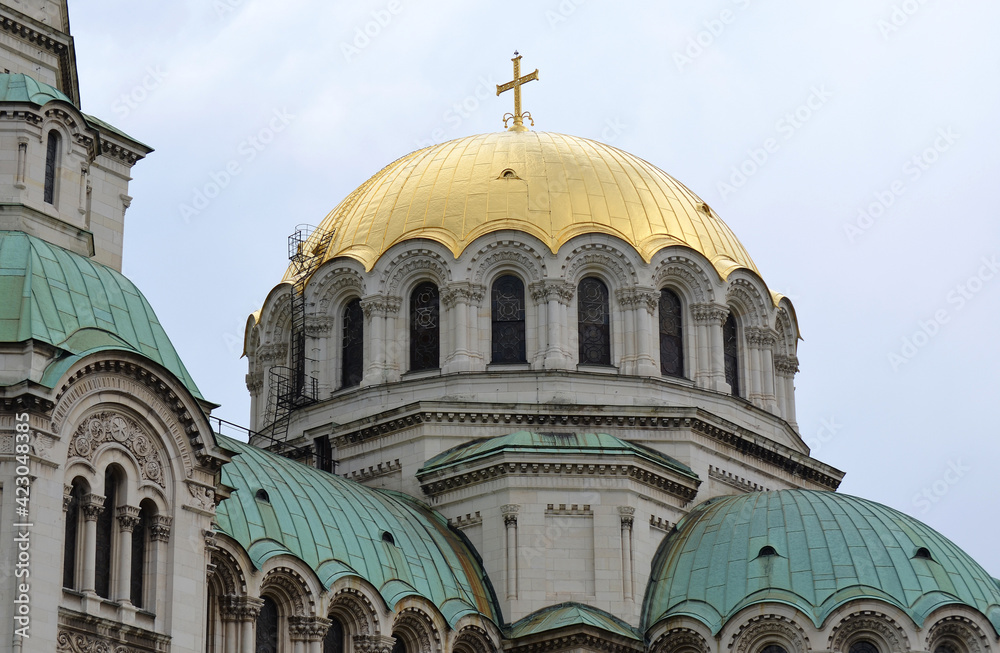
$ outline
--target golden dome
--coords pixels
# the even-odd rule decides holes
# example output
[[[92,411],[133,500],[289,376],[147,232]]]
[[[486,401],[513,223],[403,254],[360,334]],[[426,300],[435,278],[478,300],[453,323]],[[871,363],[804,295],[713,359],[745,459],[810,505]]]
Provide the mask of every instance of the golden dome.
[[[335,231],[323,261],[342,256],[353,257],[370,270],[381,255],[398,242],[424,237],[444,244],[457,258],[468,245],[481,235],[507,229],[529,233],[545,243],[554,253],[574,236],[589,233],[611,234],[632,245],[647,262],[659,249],[674,245],[686,246],[703,254],[724,279],[736,267],[758,270],[737,237],[697,195],[655,166],[624,151],[595,141],[556,133],[505,131],[461,138],[416,151],[386,166],[341,202],[320,224],[320,229]]]

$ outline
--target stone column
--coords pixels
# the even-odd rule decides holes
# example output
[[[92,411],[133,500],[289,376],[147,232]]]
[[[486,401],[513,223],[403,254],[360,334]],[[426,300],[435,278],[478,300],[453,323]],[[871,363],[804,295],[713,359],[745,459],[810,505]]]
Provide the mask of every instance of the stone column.
[[[82,506],[84,517],[84,539],[83,556],[80,562],[83,570],[81,590],[86,594],[96,596],[96,552],[97,520],[104,509],[105,496],[90,493],[84,496]]]
[[[386,355],[387,338],[391,337],[395,343],[398,335],[393,327],[401,302],[401,298],[379,295],[374,295],[361,299],[361,305],[365,318],[365,349],[367,356],[364,376],[361,382],[361,387],[381,384],[398,380],[398,352],[394,351],[390,361]]]
[[[353,637],[353,651],[356,653],[391,653],[396,642],[395,638],[386,636],[376,635],[358,635]]]
[[[26,164],[28,143],[28,139],[23,136],[18,136],[18,150],[16,166],[15,188],[23,190],[26,186],[25,182],[26,174]]]
[[[222,653],[238,653],[239,617],[240,597],[233,595],[218,596],[220,614],[223,624],[223,649]]]
[[[798,371],[798,359],[793,355],[786,355],[782,356],[777,356],[775,360],[775,366],[777,373],[780,377],[778,382],[783,385],[783,405],[781,408],[781,413],[784,419],[798,432],[798,427],[795,416],[794,380],[794,376]]]
[[[635,368],[636,374],[643,376],[659,376],[660,372],[658,344],[658,338],[654,345],[652,327],[659,303],[659,293],[650,288],[636,288],[635,325],[637,345],[636,349]]]
[[[777,334],[769,329],[761,329],[760,336],[761,374],[762,383],[761,394],[764,408],[772,413],[778,413],[775,384],[775,370],[773,356],[773,352],[776,342]]]
[[[140,511],[138,507],[124,505],[117,508],[116,515],[119,527],[118,552],[118,572],[117,576],[118,584],[115,597],[118,602],[124,604],[131,604],[131,597],[132,545],[133,530],[138,525]],[[140,537],[145,536],[141,532]]]
[[[456,282],[441,288],[441,302],[446,310],[444,315],[448,320],[442,320],[443,324],[447,324],[451,333],[447,347],[442,342],[442,355],[445,355],[441,372],[446,373],[470,371],[476,368],[476,360],[483,358],[472,343],[477,341],[473,332],[478,328],[473,309],[482,298],[482,292],[477,290],[478,286],[465,282]]]
[[[311,364],[311,369],[307,370],[306,384],[310,383],[309,376],[317,380],[316,385],[317,397],[323,397],[328,396],[336,386],[330,376],[330,368],[326,363],[329,359],[329,340],[333,326],[333,318],[326,316],[308,316],[305,323],[306,349],[305,355],[307,362]]]
[[[707,350],[705,354],[707,365],[706,373],[703,377],[706,382],[704,387],[721,392],[730,393],[731,389],[725,378],[724,350],[723,339],[723,326],[729,313],[728,307],[706,303],[692,305],[692,311],[695,323],[703,327],[702,332],[706,337]]]
[[[623,596],[626,601],[634,601],[634,583],[632,567],[633,555],[632,534],[635,508],[621,505],[618,510],[621,522],[622,571],[623,583]]]
[[[761,329],[757,327],[746,327],[744,331],[748,348],[748,374],[750,381],[750,386],[747,398],[752,403],[759,407],[763,407],[762,390],[761,357],[760,351],[761,343]]]
[[[293,644],[293,653],[321,653],[321,643],[330,625],[330,620],[321,617],[305,616],[292,616],[288,618],[290,638]]]
[[[485,369],[486,362],[490,360],[490,352],[485,350],[490,339],[484,336],[480,323],[480,317],[479,313],[487,292],[487,288],[483,284],[468,283],[461,286],[467,306],[467,312],[466,321],[467,325],[468,351],[470,370],[476,371]],[[485,328],[489,329],[488,320]]]
[[[159,591],[159,579],[167,578],[169,573],[167,565],[167,557],[166,548],[170,538],[172,518],[166,515],[154,515],[151,520],[150,529],[150,549],[149,553],[150,567],[155,573],[149,575],[151,586],[145,595],[155,597],[148,609],[159,615],[165,614],[165,598],[164,593]]]
[[[532,298],[536,303],[538,315],[545,318],[539,320],[539,345],[544,334],[544,346],[541,350],[541,368],[546,369],[574,369],[574,358],[569,350],[567,339],[567,308],[573,297],[575,290],[572,285],[560,280],[547,279],[530,284],[529,289]]]
[[[240,653],[255,653],[256,646],[255,635],[255,622],[263,605],[263,600],[258,598],[250,597],[242,597],[238,607],[238,614],[240,621]]]
[[[506,534],[506,565],[507,569],[506,598],[510,600],[516,600],[518,595],[517,584],[518,580],[517,531],[517,514],[520,506],[512,504],[501,505],[501,513],[504,519]]]

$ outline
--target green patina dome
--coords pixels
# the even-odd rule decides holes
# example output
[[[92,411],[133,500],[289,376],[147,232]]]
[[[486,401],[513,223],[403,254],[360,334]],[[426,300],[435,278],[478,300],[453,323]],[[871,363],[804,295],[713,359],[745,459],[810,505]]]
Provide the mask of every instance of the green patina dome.
[[[53,100],[59,100],[72,105],[74,103],[63,92],[48,84],[38,81],[27,75],[19,73],[1,73],[0,78],[0,102],[30,102],[42,106]]]
[[[235,491],[219,505],[216,518],[220,530],[238,542],[258,568],[270,558],[289,553],[310,566],[326,589],[346,575],[362,579],[376,587],[390,608],[409,595],[421,596],[438,606],[448,623],[453,627],[464,614],[479,613],[501,626],[502,622],[489,581],[473,550],[441,515],[407,495],[367,487],[217,434],[218,444],[236,454],[222,469],[222,483]]]
[[[72,253],[22,232],[0,230],[0,342],[15,343],[33,339],[56,347],[63,352],[47,367],[39,381],[43,386],[54,387],[62,375],[74,362],[91,353],[108,350],[119,350],[135,352],[166,368],[196,397],[201,398],[201,394],[170,341],[149,303],[135,285],[120,273],[91,259]]]
[[[663,542],[655,558],[643,610],[644,630],[667,617],[682,615],[697,618],[717,633],[728,619],[746,606],[769,601],[792,605],[820,627],[835,608],[849,601],[867,598],[886,601],[906,612],[919,627],[932,611],[945,604],[962,604],[980,611],[1000,633],[1000,591],[995,580],[967,554],[942,535],[917,520],[888,507],[856,497],[824,491],[786,490],[721,498],[704,502],[687,515]]]

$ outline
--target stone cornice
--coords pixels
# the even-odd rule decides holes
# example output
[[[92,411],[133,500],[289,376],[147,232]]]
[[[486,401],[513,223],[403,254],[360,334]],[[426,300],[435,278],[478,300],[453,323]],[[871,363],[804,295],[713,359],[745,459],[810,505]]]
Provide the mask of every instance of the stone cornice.
[[[615,413],[586,413],[584,407],[576,407],[579,412],[559,411],[560,406],[536,407],[536,411],[511,410],[509,406],[484,405],[480,410],[442,409],[430,402],[420,402],[342,425],[330,435],[332,443],[339,448],[404,431],[423,424],[509,424],[512,431],[540,426],[583,427],[592,431],[594,427],[633,428],[646,430],[687,429],[715,441],[729,445],[743,455],[768,463],[788,473],[829,489],[837,489],[844,473],[790,448],[722,420],[714,421],[712,415],[698,408],[674,409],[674,414],[667,414],[667,409],[656,408],[654,413],[631,410],[627,407],[614,407]]]
[[[634,641],[626,642],[623,638],[603,636],[594,629],[588,628],[582,632],[568,632],[572,626],[561,630],[560,634],[546,634],[539,636],[534,636],[529,639],[540,638],[536,640],[524,643],[515,643],[505,649],[506,653],[553,653],[565,651],[599,651],[603,653],[643,653],[646,649],[642,642]]]
[[[632,480],[657,489],[689,503],[696,495],[700,481],[679,476],[672,478],[666,474],[653,471],[638,463],[635,454],[621,454],[600,457],[601,461],[633,459],[629,462],[599,463],[584,461],[585,454],[573,454],[577,461],[554,463],[544,459],[532,460],[527,455],[500,451],[484,460],[483,464],[474,468],[438,470],[418,477],[424,494],[433,497],[460,489],[506,477],[521,476],[569,476],[581,478],[619,478]],[[515,456],[516,460],[508,459]]]
[[[76,73],[75,53],[72,44],[72,36],[61,33],[54,27],[39,22],[9,6],[4,6],[0,18],[0,30],[35,47],[39,47],[50,52],[59,59],[59,70],[61,74],[61,89],[76,105],[80,104]],[[63,27],[68,32],[68,25]]]

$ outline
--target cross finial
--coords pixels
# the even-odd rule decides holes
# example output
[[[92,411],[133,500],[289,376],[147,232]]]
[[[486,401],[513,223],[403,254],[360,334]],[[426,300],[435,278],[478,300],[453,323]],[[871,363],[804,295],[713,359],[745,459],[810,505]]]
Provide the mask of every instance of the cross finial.
[[[510,89],[514,89],[514,112],[505,114],[503,119],[505,128],[509,120],[513,118],[513,124],[509,127],[509,131],[528,131],[523,124],[523,118],[527,117],[533,126],[533,120],[529,112],[521,112],[521,92],[520,85],[538,79],[538,69],[525,76],[520,76],[520,62],[521,56],[516,50],[512,59],[513,65],[513,80],[501,85],[497,85],[497,96]]]

